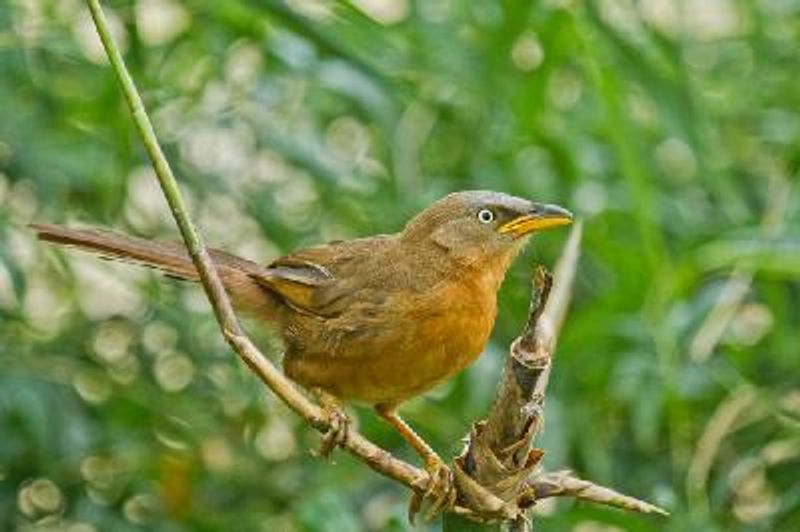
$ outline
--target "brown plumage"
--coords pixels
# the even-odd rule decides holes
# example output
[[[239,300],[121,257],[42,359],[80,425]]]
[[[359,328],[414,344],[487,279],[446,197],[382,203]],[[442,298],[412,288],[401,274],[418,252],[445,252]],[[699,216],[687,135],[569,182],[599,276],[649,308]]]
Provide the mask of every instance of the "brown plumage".
[[[236,308],[276,325],[285,343],[284,371],[290,378],[311,389],[320,389],[337,398],[370,403],[424,455],[428,466],[442,466],[435,455],[394,413],[395,406],[461,371],[481,353],[489,337],[496,314],[496,293],[510,264],[532,231],[570,222],[571,216],[563,209],[495,192],[474,191],[449,194],[414,217],[400,233],[334,243],[298,250],[265,266],[213,249],[211,255]],[[109,232],[77,230],[50,225],[35,225],[41,240],[86,249],[108,257],[147,265],[179,278],[197,281],[197,274],[182,245],[153,242]]]

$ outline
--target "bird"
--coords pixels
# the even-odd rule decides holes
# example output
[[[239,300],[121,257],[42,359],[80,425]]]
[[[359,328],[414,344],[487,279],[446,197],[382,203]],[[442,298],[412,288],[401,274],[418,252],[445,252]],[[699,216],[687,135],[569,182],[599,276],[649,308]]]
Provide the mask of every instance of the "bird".
[[[215,249],[208,250],[236,310],[276,328],[284,346],[283,371],[290,379],[317,394],[334,422],[323,446],[329,448],[344,441],[349,420],[342,410],[342,403],[367,403],[412,446],[422,459],[432,481],[424,497],[431,497],[439,508],[453,502],[452,477],[442,458],[398,414],[399,406],[461,372],[481,354],[490,337],[497,312],[497,292],[511,264],[534,232],[572,223],[572,213],[557,205],[541,203],[499,192],[474,190],[448,193],[411,218],[400,232],[328,243],[300,249],[264,265]],[[152,241],[104,230],[76,229],[50,224],[31,225],[40,240],[94,252],[102,256],[149,266],[179,279],[199,281],[197,272],[183,244]],[[419,500],[411,502],[418,510]]]

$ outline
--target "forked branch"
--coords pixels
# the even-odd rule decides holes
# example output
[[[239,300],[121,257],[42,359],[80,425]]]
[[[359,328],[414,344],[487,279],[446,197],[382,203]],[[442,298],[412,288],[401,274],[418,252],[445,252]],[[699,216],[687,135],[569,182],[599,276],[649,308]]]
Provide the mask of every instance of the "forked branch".
[[[639,512],[667,514],[664,510],[645,502],[563,472],[535,474],[544,452],[532,446],[543,425],[544,400],[559,332],[566,316],[578,263],[582,226],[579,221],[573,228],[564,251],[557,264],[554,278],[542,267],[535,271],[532,281],[533,291],[528,318],[522,333],[512,344],[488,419],[474,423],[461,455],[455,459],[454,469],[460,504],[468,507],[483,519],[507,520],[513,523],[515,530],[525,530],[530,526],[525,512],[541,499],[556,496],[569,496]],[[460,527],[454,522],[460,516],[445,517],[454,531]]]

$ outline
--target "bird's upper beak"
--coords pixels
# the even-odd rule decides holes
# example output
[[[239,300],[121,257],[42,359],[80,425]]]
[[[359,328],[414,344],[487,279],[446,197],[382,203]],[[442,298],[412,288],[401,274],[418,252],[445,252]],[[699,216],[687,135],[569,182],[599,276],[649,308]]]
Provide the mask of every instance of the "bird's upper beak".
[[[505,234],[509,233],[516,238],[527,235],[535,231],[568,224],[572,222],[573,216],[570,212],[559,206],[547,204],[533,203],[529,212],[518,216],[507,222],[499,227],[499,232]]]

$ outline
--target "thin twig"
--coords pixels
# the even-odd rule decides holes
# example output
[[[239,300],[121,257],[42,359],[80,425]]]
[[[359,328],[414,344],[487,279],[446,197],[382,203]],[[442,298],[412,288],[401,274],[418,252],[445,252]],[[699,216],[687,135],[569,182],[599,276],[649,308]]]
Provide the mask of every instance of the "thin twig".
[[[203,243],[191,220],[170,166],[160,146],[145,108],[121,55],[113,40],[106,20],[98,0],[86,0],[98,33],[113,69],[120,84],[137,129],[153,166],[160,185],[193,262],[197,269],[220,326],[233,334],[243,334],[230,302],[213,264]]]
[[[524,495],[521,504],[525,504],[525,497],[530,497],[530,502],[546,498],[560,496],[569,496],[583,500],[641,513],[659,514],[665,516],[670,515],[667,511],[650,503],[625,495],[606,487],[576,477],[568,470],[541,474],[527,483],[528,493]]]
[[[318,405],[312,402],[268,360],[252,342],[241,327],[211,259],[188,213],[172,170],[162,151],[145,108],[121,55],[111,36],[107,22],[98,0],[86,0],[99,35],[121,87],[139,133],[182,237],[200,277],[201,282],[225,337],[231,347],[260,379],[282,400],[316,429],[322,431],[328,430],[328,422]],[[396,458],[386,451],[373,444],[354,430],[350,430],[344,447],[374,470],[417,490],[423,490],[427,487],[428,475],[423,470]]]
[[[567,243],[556,265],[553,276],[554,283],[543,312],[538,321],[540,327],[548,327],[553,343],[557,339],[565,319],[572,296],[572,291],[577,270],[578,260],[580,253],[580,244],[582,236],[582,223],[578,221],[571,232]],[[555,345],[550,348],[554,350]]]

